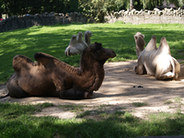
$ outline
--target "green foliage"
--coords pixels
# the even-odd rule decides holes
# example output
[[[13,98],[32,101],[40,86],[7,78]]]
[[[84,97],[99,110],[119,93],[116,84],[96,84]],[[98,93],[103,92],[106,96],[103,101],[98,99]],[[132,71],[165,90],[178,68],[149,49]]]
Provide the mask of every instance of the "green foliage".
[[[148,106],[148,104],[146,103],[139,102],[136,102],[132,103],[133,106],[138,107]]]
[[[125,10],[130,9],[130,0],[79,0],[79,7],[84,14],[85,15],[89,18],[89,22],[93,21],[100,22],[104,22],[104,16],[108,13],[116,12],[121,10],[123,9]],[[151,10],[155,8],[155,7],[159,7],[163,6],[164,0],[133,0],[133,7],[138,10],[145,9],[149,9]],[[180,7],[184,5],[184,0],[166,0],[166,5],[173,4],[175,4],[176,7]]]
[[[5,13],[9,15],[10,16],[15,15],[32,14],[48,12],[53,12],[64,13],[78,11],[78,0],[0,0],[1,7],[0,8],[0,13]]]
[[[64,53],[65,49],[68,45],[72,35],[76,34],[79,32],[84,32],[88,30],[92,31],[93,35],[91,38],[92,43],[97,42],[102,43],[104,47],[112,49],[116,52],[117,56],[109,61],[123,61],[127,60],[136,59],[135,44],[133,36],[136,32],[142,32],[145,36],[145,40],[147,44],[153,34],[157,36],[157,47],[161,38],[161,37],[165,36],[171,49],[171,53],[175,58],[179,59],[183,59],[183,52],[184,42],[183,38],[184,32],[184,25],[174,24],[146,24],[140,25],[124,24],[119,22],[112,24],[79,24],[47,26],[36,26],[29,28],[0,33],[0,59],[1,63],[0,70],[0,83],[5,83],[13,72],[12,64],[12,60],[14,56],[19,54],[24,55],[32,59],[36,52],[44,52],[50,54],[63,61],[71,65],[78,66],[80,56],[79,55],[68,57],[66,57]]]
[[[89,22],[92,21],[100,22],[104,22],[104,16],[107,14],[105,13],[110,13],[116,11],[120,11],[118,10],[122,9],[125,4],[125,1],[119,0],[79,0],[80,9],[81,8],[83,13],[89,18]]]
[[[119,11],[123,9],[125,10],[130,9],[130,0],[30,0],[0,0],[0,14],[5,13],[9,15],[9,16],[16,15],[32,14],[50,12],[64,13],[71,12],[81,12],[89,18],[88,22],[104,22],[104,17],[107,13],[111,13],[115,11]],[[153,9],[158,6],[159,7],[163,6],[163,2],[166,2],[167,5],[172,4],[170,3],[175,4],[176,7],[180,7],[184,5],[184,0],[133,0],[133,7],[138,10],[145,9]]]
[[[32,105],[20,106],[18,103],[11,104],[7,103],[0,103],[0,116],[1,116],[5,119],[14,119],[22,115],[29,115],[40,111],[44,108],[53,106],[54,105],[49,103],[39,104],[35,106]],[[21,107],[21,110],[20,108]]]
[[[135,0],[135,1],[134,5],[135,3],[135,8],[138,6],[142,5],[143,6],[139,8],[143,9],[141,8],[146,9],[154,9],[155,7],[159,7],[163,6],[164,2],[166,5],[173,4],[177,7],[180,7],[184,5],[184,0],[141,0]],[[136,5],[136,2],[138,1],[139,3],[139,5]]]

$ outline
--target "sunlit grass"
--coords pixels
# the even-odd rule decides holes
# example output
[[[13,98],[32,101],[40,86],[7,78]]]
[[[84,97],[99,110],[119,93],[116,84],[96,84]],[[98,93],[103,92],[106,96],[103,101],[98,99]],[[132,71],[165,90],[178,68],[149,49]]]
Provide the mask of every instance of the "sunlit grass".
[[[0,59],[1,63],[0,68],[1,75],[0,76],[0,83],[5,83],[10,76],[13,72],[12,65],[12,59],[15,55],[19,54],[27,56],[33,59],[34,53],[39,52],[45,52],[54,56],[65,62],[69,63],[71,65],[78,66],[80,56],[65,57],[64,51],[68,44],[72,35],[76,34],[79,32],[84,32],[88,30],[92,31],[93,35],[91,38],[92,39],[92,43],[97,42],[101,42],[104,47],[112,49],[116,52],[117,56],[109,61],[123,61],[132,59],[136,59],[135,48],[135,44],[133,36],[137,31],[142,32],[145,36],[146,43],[148,42],[153,34],[157,36],[157,46],[159,46],[159,42],[162,36],[166,37],[171,48],[172,55],[178,59],[184,59],[183,55],[184,41],[183,37],[184,35],[184,25],[176,24],[145,24],[139,25],[125,24],[118,22],[119,23],[107,24],[76,24],[66,25],[44,26],[35,26],[30,28],[0,33]]]

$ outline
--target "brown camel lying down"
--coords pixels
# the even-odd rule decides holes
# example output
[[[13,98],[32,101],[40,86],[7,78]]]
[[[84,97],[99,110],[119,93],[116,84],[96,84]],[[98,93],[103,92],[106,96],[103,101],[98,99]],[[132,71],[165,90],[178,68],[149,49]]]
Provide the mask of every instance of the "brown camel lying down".
[[[135,41],[136,45],[136,51],[138,58],[138,62],[136,67],[135,68],[135,72],[138,74],[144,74],[153,75],[159,80],[164,80],[177,79],[180,71],[180,65],[177,60],[173,57],[171,55],[169,45],[168,45],[165,37],[161,38],[160,45],[158,49],[156,46],[156,37],[154,36],[153,35],[150,41],[144,49],[144,45],[145,43],[144,40],[144,35],[143,35],[139,32],[137,32],[134,36]]]
[[[15,72],[12,76],[7,83],[7,88],[9,92],[9,96],[18,98],[30,96],[56,96],[62,98],[69,98],[73,99],[84,98],[89,98],[92,96],[93,92],[98,90],[101,85],[104,78],[104,70],[103,65],[107,59],[115,57],[117,55],[111,50],[103,48],[100,43],[94,43],[84,50],[80,62],[80,68],[76,68],[69,65],[65,63],[50,55],[43,53],[36,53],[34,57],[37,62],[34,62],[30,59],[22,55],[18,55],[13,58],[13,67]]]

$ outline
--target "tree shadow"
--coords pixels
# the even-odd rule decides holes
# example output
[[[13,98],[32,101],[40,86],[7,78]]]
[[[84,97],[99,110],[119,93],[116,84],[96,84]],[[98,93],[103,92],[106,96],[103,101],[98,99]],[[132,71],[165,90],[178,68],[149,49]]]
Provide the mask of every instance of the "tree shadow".
[[[12,59],[15,55],[19,54],[27,56],[31,58],[33,57],[34,53],[39,52],[44,52],[50,54],[71,65],[78,66],[80,56],[66,57],[64,53],[65,49],[68,45],[72,35],[81,32],[88,30],[92,31],[93,35],[91,38],[92,42],[98,42],[102,43],[104,47],[112,49],[116,52],[117,56],[110,61],[123,61],[129,59],[136,59],[135,48],[135,44],[133,36],[137,31],[141,32],[146,35],[145,41],[148,42],[153,34],[158,37],[158,44],[161,37],[164,36],[167,38],[169,45],[170,43],[171,51],[172,55],[176,58],[182,58],[183,48],[183,39],[182,35],[184,30],[176,30],[165,28],[165,30],[163,26],[163,30],[154,25],[152,27],[148,26],[134,25],[108,24],[69,24],[67,25],[41,26],[34,26],[34,27],[1,33],[0,40],[0,59],[2,62],[0,73],[0,77],[1,83],[6,81],[13,72],[12,65]],[[174,33],[175,37],[172,37]]]

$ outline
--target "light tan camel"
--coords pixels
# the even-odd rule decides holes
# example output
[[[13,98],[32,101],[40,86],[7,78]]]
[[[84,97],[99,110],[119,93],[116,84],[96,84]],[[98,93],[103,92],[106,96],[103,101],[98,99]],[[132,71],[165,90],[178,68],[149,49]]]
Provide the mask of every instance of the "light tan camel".
[[[93,34],[89,31],[86,31],[85,34],[85,42],[82,38],[83,35],[80,31],[76,37],[75,35],[73,36],[72,37],[68,46],[65,50],[65,55],[69,56],[72,55],[78,54],[82,54],[83,50],[89,46],[90,44],[90,38],[92,35]]]
[[[145,42],[144,41],[144,35],[143,35],[139,32],[137,32],[134,36],[135,41],[136,45],[136,52],[138,57],[138,61],[136,66],[135,67],[135,72],[138,74],[146,74],[155,76],[157,80],[165,80],[178,79],[178,75],[180,72],[180,65],[177,60],[173,57],[171,55],[170,49],[165,37],[162,37],[161,39],[159,48],[156,47],[156,38],[157,37],[153,36],[145,48],[144,47]]]

